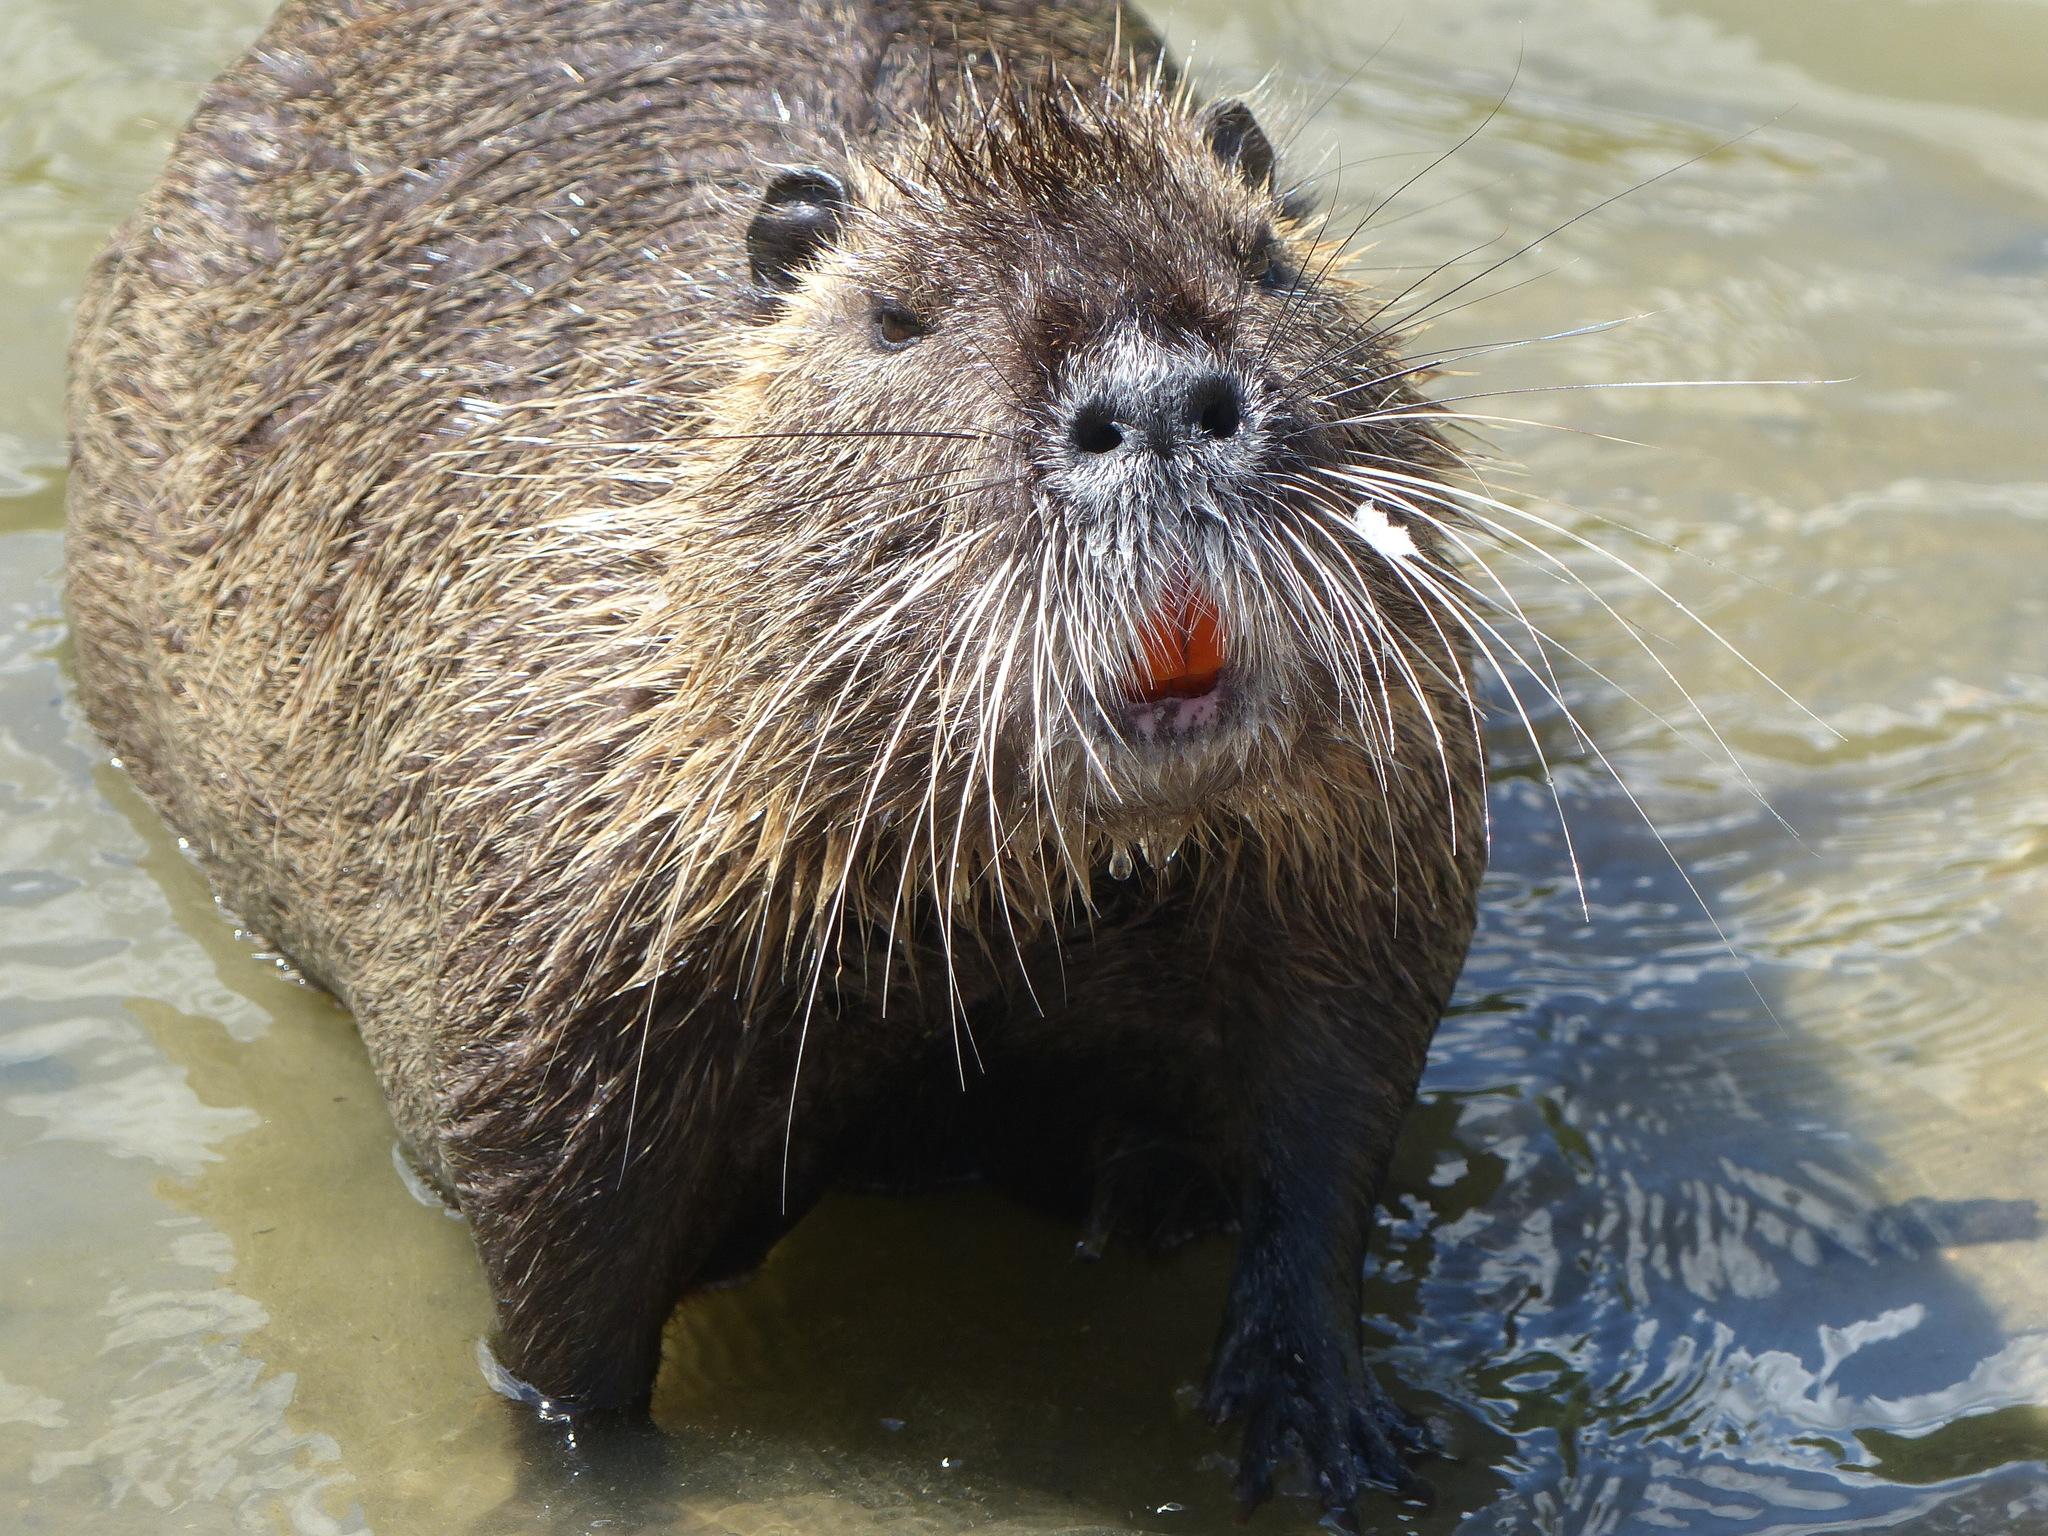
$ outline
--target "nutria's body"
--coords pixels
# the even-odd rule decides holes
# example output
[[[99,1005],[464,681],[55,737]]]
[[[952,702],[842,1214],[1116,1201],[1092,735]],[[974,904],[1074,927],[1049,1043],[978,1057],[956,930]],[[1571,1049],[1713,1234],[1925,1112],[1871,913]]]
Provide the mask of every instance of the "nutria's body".
[[[1151,36],[1106,5],[993,0],[295,1],[205,100],[160,186],[93,271],[77,338],[69,597],[90,716],[247,920],[354,1010],[408,1146],[469,1214],[498,1306],[506,1365],[568,1410],[643,1402],[676,1296],[752,1261],[831,1179],[959,1165],[1093,1201],[1095,1227],[1165,1236],[1219,1192],[1244,1233],[1210,1404],[1247,1421],[1242,1492],[1255,1499],[1293,1437],[1333,1502],[1399,1476],[1399,1426],[1355,1361],[1359,1269],[1372,1198],[1470,934],[1482,851],[1481,780],[1462,652],[1418,599],[1447,576],[1428,483],[1440,455],[1381,339],[1275,197],[1265,140],[1241,109],[1204,112],[1157,70]],[[1385,495],[1361,511],[1357,477],[1391,468]],[[1170,663],[1147,648],[1151,624],[1179,625]]]

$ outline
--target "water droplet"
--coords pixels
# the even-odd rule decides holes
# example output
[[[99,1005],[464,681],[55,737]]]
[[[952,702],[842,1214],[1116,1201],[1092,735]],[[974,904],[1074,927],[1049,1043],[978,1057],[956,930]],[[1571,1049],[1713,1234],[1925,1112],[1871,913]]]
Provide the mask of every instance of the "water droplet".
[[[1120,881],[1128,879],[1133,873],[1134,864],[1130,851],[1124,848],[1118,848],[1111,853],[1107,863],[1107,871],[1111,878]]]

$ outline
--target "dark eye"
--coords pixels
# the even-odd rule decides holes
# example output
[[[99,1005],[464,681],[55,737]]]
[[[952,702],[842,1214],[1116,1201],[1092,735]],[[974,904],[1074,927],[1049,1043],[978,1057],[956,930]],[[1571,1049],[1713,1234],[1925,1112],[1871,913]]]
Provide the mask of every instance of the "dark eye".
[[[1297,286],[1301,277],[1300,269],[1289,259],[1287,250],[1276,234],[1268,231],[1255,249],[1247,265],[1247,275],[1261,287],[1270,292],[1286,292]]]
[[[874,313],[874,334],[879,344],[886,349],[894,350],[909,346],[926,335],[927,327],[915,314],[900,305],[884,303],[878,305]]]

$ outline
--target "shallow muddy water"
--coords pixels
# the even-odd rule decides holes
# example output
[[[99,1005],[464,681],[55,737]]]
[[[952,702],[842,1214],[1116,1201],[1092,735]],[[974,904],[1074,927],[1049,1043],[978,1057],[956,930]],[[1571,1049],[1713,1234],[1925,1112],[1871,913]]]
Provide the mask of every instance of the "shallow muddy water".
[[[1294,157],[1342,207],[1364,210],[1493,115],[1382,212],[1368,264],[1392,293],[1464,252],[1409,308],[1649,176],[1706,157],[1591,214],[1435,307],[1432,347],[1604,330],[1473,357],[1434,388],[1490,415],[1503,485],[1563,530],[1540,535],[1599,595],[1566,586],[1535,555],[1493,557],[1539,629],[1596,754],[1531,690],[1536,751],[1501,694],[1494,727],[1493,863],[1480,937],[1401,1154],[1368,1284],[1379,1372],[1449,1445],[1432,1513],[1381,1510],[1380,1525],[1436,1532],[2048,1532],[2048,1259],[2032,1204],[2048,1195],[2048,4],[2033,0],[1455,0],[1409,6],[1192,0],[1153,9],[1216,84],[1270,78]],[[487,1304],[462,1226],[407,1193],[382,1106],[346,1016],[264,960],[82,727],[68,688],[59,601],[63,338],[83,263],[149,178],[204,80],[254,34],[265,8],[244,0],[3,0],[0,19],[0,1529],[36,1532],[1229,1530],[1223,1439],[1191,1414],[1228,1260],[1220,1242],[1160,1262],[1072,1260],[1071,1234],[980,1193],[828,1203],[748,1282],[679,1311],[649,1433],[571,1450],[539,1443],[476,1370]],[[1659,582],[1770,675],[1760,676],[1582,537]],[[1774,379],[1832,383],[1600,390],[1595,384]],[[1252,1530],[1307,1529],[1313,1507],[1283,1499]]]

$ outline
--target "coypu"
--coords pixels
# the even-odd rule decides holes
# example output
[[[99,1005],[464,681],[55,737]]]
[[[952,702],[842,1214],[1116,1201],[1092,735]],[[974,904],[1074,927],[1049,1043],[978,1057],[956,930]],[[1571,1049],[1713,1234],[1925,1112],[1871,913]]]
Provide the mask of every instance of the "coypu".
[[[1206,1405],[1244,1426],[1237,1493],[1255,1504],[1297,1453],[1332,1508],[1375,1486],[1411,1489],[1420,1436],[1359,1361],[1361,1265],[1379,1181],[1469,940],[1483,855],[1483,773],[1464,644],[1436,601],[1456,578],[1432,414],[1247,107],[1197,102],[1145,27],[1104,0],[730,0],[294,0],[205,97],[158,186],[92,269],[75,339],[68,599],[88,714],[246,923],[354,1012],[408,1152],[467,1215],[495,1301],[501,1362],[552,1413],[644,1408],[666,1319],[688,1289],[747,1269],[830,1183],[965,1168],[1084,1212],[1089,1234],[1158,1242],[1227,1217],[1241,1234]]]

